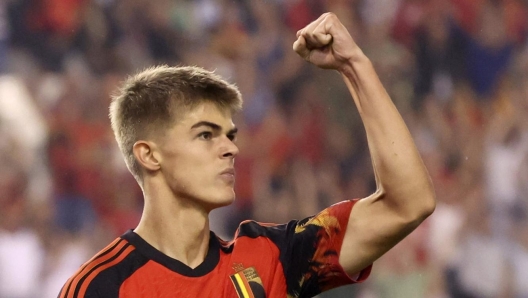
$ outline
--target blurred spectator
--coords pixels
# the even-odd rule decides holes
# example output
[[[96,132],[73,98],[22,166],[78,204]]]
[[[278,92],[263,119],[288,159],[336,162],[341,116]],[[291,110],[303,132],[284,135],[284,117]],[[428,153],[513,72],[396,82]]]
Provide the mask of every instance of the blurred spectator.
[[[13,298],[28,298],[37,297],[45,254],[44,250],[37,233],[28,226],[29,212],[29,202],[25,196],[28,179],[20,169],[16,169],[18,165],[6,165],[0,172],[0,192],[3,196],[0,200],[0,297]]]
[[[526,31],[528,27],[526,4],[515,0],[503,0],[499,1],[487,0],[466,0],[462,1],[452,1],[455,10],[454,15],[458,20],[457,31],[465,49],[464,59],[468,79],[480,100],[489,101],[506,71],[512,58],[514,48],[516,44],[521,44],[526,38]]]
[[[18,145],[18,152],[8,153],[18,157],[19,166],[28,175],[27,194],[29,200],[38,201],[45,201],[49,194],[49,179],[44,160],[38,156],[43,151],[47,136],[47,129],[45,125],[45,120],[41,114],[23,80],[11,75],[2,75],[0,79],[0,128],[4,133],[12,138]],[[5,139],[1,142],[9,143]]]
[[[504,297],[508,290],[508,281],[506,277],[507,266],[504,242],[493,235],[492,226],[490,219],[490,210],[489,205],[485,203],[483,196],[485,191],[479,182],[473,186],[471,190],[467,195],[464,207],[467,215],[463,230],[460,235],[460,244],[457,250],[457,257],[451,272],[449,271],[446,284],[452,297]]]
[[[514,240],[511,248],[508,252],[508,260],[511,272],[507,276],[512,280],[508,283],[511,287],[511,293],[513,297],[528,297],[528,284],[525,282],[528,277],[528,210],[524,208],[521,209],[517,209],[514,216],[515,220],[515,223],[511,237]]]
[[[6,10],[7,6],[5,1],[0,4],[0,74],[5,72],[7,69],[7,56],[8,40],[9,34],[7,18],[7,12]]]
[[[523,181],[521,171],[524,161],[528,156],[528,127],[524,121],[527,115],[526,98],[523,93],[524,85],[512,86],[506,90],[497,101],[497,105],[491,119],[485,148],[486,156],[485,162],[486,166],[487,190],[493,213],[493,221],[498,235],[503,235],[508,232],[508,228],[511,224],[511,211],[516,208],[525,207],[527,203],[521,188]]]

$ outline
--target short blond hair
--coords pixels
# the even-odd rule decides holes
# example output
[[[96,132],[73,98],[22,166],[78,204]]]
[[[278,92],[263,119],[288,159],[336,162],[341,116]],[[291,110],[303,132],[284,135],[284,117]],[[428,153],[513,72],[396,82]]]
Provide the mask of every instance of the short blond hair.
[[[223,109],[229,110],[233,113],[239,111],[242,106],[241,94],[236,86],[226,81],[214,73],[196,66],[172,67],[163,65],[146,69],[133,76],[127,78],[120,89],[112,97],[112,101],[110,105],[110,117],[112,129],[127,166],[129,170],[138,182],[142,182],[140,167],[133,153],[133,144],[139,140],[149,137],[153,132],[165,129],[174,124],[177,119],[177,112],[185,112],[205,102],[211,102]]]

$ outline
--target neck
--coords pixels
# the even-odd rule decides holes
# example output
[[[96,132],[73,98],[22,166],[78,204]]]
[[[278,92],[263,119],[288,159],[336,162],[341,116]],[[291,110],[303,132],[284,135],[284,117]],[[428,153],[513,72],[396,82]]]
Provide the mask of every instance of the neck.
[[[159,192],[161,191],[149,192],[146,187],[144,193],[145,201],[145,205],[140,223],[134,231],[152,246],[168,256],[174,258],[192,268],[195,268],[203,262],[208,252],[210,236],[208,212],[198,208],[190,204],[185,204],[180,198],[175,198],[172,192]],[[150,189],[156,189],[155,186]]]

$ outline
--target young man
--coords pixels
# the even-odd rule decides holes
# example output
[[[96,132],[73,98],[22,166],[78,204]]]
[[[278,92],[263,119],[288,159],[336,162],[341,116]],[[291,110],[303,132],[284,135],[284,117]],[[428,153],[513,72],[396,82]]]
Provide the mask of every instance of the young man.
[[[349,89],[365,125],[378,187],[375,193],[360,200],[345,201],[327,208],[315,216],[283,225],[266,225],[250,221],[242,223],[233,242],[227,243],[217,238],[209,229],[208,214],[212,209],[230,204],[235,198],[233,187],[235,178],[233,167],[238,150],[234,142],[237,130],[231,119],[231,114],[241,108],[241,99],[237,89],[210,72],[194,67],[160,67],[147,70],[129,79],[111,104],[112,127],[129,168],[143,189],[145,201],[143,216],[137,228],[117,239],[86,263],[66,283],[58,297],[311,297],[321,292],[338,286],[362,281],[368,276],[372,263],[413,230],[435,209],[435,197],[429,177],[405,124],[380,82],[371,64],[334,14],[328,12],[298,32],[293,48],[301,57],[319,67],[339,71]]]

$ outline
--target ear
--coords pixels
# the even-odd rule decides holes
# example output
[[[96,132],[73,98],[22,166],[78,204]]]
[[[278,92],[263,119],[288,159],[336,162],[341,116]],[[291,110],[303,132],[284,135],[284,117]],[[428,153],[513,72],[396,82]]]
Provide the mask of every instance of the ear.
[[[136,159],[140,165],[148,171],[157,171],[160,167],[159,156],[156,152],[156,145],[151,142],[141,140],[136,142],[133,146],[133,153]]]

